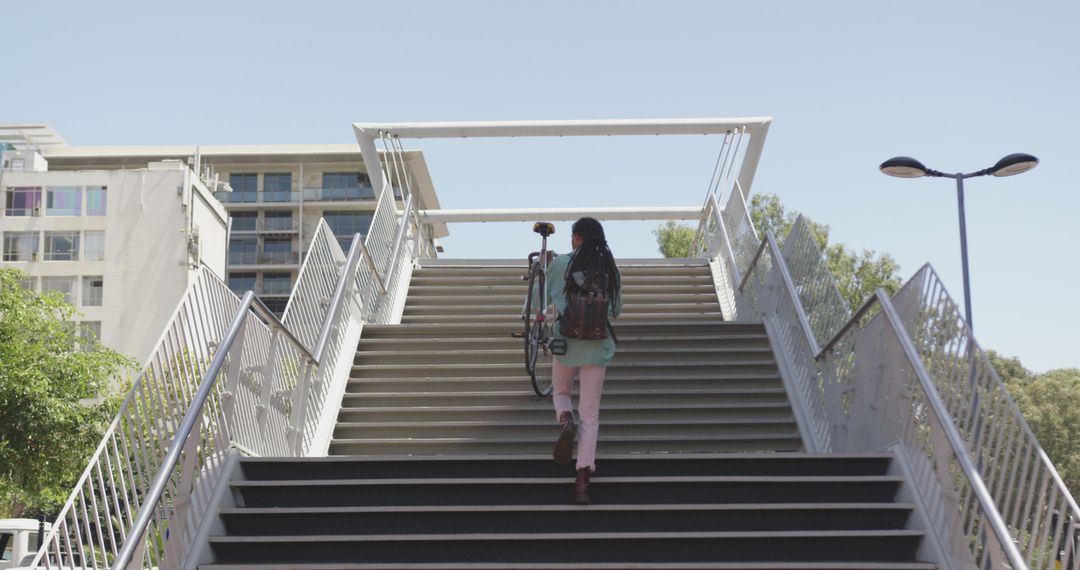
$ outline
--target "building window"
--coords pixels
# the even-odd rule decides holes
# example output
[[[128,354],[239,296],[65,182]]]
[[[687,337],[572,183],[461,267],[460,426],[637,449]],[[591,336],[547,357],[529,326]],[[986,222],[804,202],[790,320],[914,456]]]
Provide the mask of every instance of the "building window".
[[[230,239],[229,250],[229,264],[249,265],[257,263],[257,239],[253,236],[246,236],[244,237],[234,237]]]
[[[292,278],[290,273],[264,273],[262,281],[262,294],[267,295],[289,295],[292,287]]]
[[[343,250],[347,251],[350,246],[355,233],[366,234],[370,227],[373,217],[373,213],[330,211],[323,212],[323,217],[332,232],[338,240]]]
[[[88,276],[82,278],[82,306],[87,307],[100,307],[103,303],[103,276]]]
[[[46,216],[80,216],[82,213],[82,187],[49,187],[46,192]]]
[[[92,230],[84,232],[84,261],[103,261],[105,258],[105,232],[101,230]]]
[[[107,186],[88,186],[86,189],[86,214],[89,216],[105,216],[107,213]]]
[[[45,242],[44,259],[47,261],[77,261],[79,258],[79,232],[53,232],[45,231]]]
[[[254,173],[239,173],[237,174],[231,174],[229,184],[232,189],[232,193],[228,195],[227,201],[232,202],[255,202],[257,199],[258,179],[258,175]]]
[[[263,245],[263,255],[262,262],[279,264],[290,263],[296,263],[296,253],[293,251],[292,238],[265,238]]]
[[[293,231],[293,217],[292,212],[276,212],[268,211],[264,213],[264,229],[270,231]]]
[[[231,227],[233,231],[256,231],[257,216],[257,212],[231,212],[232,220],[232,225]]]
[[[41,203],[41,187],[24,187],[22,188],[11,188],[7,190],[5,198],[5,215],[10,216],[17,216],[21,217],[26,216],[39,215]]]
[[[263,200],[266,202],[290,202],[293,198],[291,183],[292,178],[290,173],[268,173],[264,174],[263,193]]]
[[[3,239],[3,261],[13,262],[22,261],[37,261],[39,248],[39,236],[38,232],[5,232]]]
[[[71,277],[42,276],[42,292],[53,291],[58,291],[62,293],[64,297],[64,301],[70,304],[74,304],[74,295],[76,284],[76,277]]]
[[[288,304],[288,298],[269,298],[264,300],[263,301],[267,308],[277,316],[280,318]]]
[[[229,287],[236,294],[241,295],[250,290],[255,290],[256,278],[256,273],[229,273],[228,283]]]
[[[322,200],[372,200],[376,197],[366,174],[358,172],[346,172],[344,173],[323,173]]]
[[[26,276],[28,277],[20,278],[18,282],[21,287],[29,291],[36,291],[37,278],[33,276]]]

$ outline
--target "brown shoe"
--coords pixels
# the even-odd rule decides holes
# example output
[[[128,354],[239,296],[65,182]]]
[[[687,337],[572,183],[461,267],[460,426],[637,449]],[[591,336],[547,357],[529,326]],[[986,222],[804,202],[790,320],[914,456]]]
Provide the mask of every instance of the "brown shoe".
[[[579,505],[588,505],[591,501],[588,492],[590,483],[589,478],[591,471],[587,468],[583,468],[577,470],[577,477],[574,486],[574,494],[573,503]]]
[[[559,423],[563,427],[554,448],[553,455],[554,461],[562,465],[567,465],[571,461],[573,444],[576,434],[576,426],[574,421],[572,412],[562,412],[559,417]]]

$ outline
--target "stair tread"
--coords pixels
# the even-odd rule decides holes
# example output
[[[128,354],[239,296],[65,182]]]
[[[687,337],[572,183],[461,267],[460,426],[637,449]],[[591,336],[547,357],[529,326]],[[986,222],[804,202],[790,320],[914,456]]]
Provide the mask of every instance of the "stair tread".
[[[230,485],[237,487],[316,486],[331,486],[352,485],[357,486],[402,485],[517,485],[527,484],[564,485],[570,477],[569,473],[561,477],[507,477],[487,478],[479,477],[439,478],[353,479],[309,479],[234,481]],[[592,483],[617,484],[658,483],[778,483],[900,483],[904,480],[901,476],[883,475],[870,475],[848,476],[841,475],[795,476],[689,476],[657,477],[612,477],[596,476],[591,478]]]
[[[670,539],[733,539],[756,538],[896,537],[922,537],[926,532],[919,530],[898,529],[894,530],[883,530],[743,531],[676,532],[624,532],[558,533],[467,533],[445,534],[393,534],[371,535],[316,535],[216,536],[209,537],[211,542],[259,543],[302,542],[314,543],[325,542],[370,542],[425,541],[437,542],[471,540],[496,541],[547,540],[573,540],[577,541],[594,539],[636,540],[653,538]],[[591,507],[583,506],[578,508],[587,509]]]
[[[489,425],[493,428],[502,428],[514,425],[534,425],[540,428],[555,428],[558,424],[553,421],[532,420],[524,419],[522,420],[504,420],[496,422],[473,420],[428,421],[424,422],[406,421],[343,422],[337,422],[338,428],[365,428],[377,426],[384,428],[405,428],[418,425],[433,426],[480,425]],[[712,418],[697,420],[605,420],[604,425],[716,425],[755,423],[767,424],[772,423],[795,423],[794,418],[730,418],[720,419]]]
[[[677,410],[747,408],[790,408],[789,403],[785,402],[712,403],[706,403],[638,404],[601,403],[602,411],[631,410]],[[435,411],[456,410],[478,412],[507,411],[519,411],[526,412],[541,409],[546,413],[551,413],[551,407],[544,401],[544,408],[539,408],[535,405],[498,405],[464,406],[430,406],[426,405],[410,406],[389,406],[373,408],[369,407],[354,408],[343,406],[339,409],[343,412],[350,411],[357,413],[364,413],[375,410],[388,413],[395,412],[424,410]]]
[[[578,570],[938,570],[935,564],[923,562],[841,562],[834,562],[650,562],[622,562],[616,563],[594,562],[575,562],[573,566]],[[544,563],[502,562],[496,563],[456,562],[418,563],[289,563],[278,565],[262,563],[256,564],[203,564],[198,568],[211,570],[430,570],[565,570],[567,563]]]
[[[577,505],[522,504],[518,505],[426,505],[386,506],[284,507],[247,507],[223,508],[219,512],[225,515],[243,514],[260,515],[271,515],[353,513],[499,512],[578,512],[582,508]],[[655,504],[633,505],[628,504],[590,505],[588,510],[613,512],[636,511],[714,511],[771,510],[778,511],[801,510],[911,510],[915,507],[914,503],[884,503],[878,502],[856,503],[763,503]]]
[[[726,462],[750,461],[755,462],[783,462],[809,460],[819,460],[838,463],[856,460],[873,461],[891,460],[894,456],[888,453],[831,453],[785,452],[781,453],[687,453],[653,454],[622,453],[616,454],[600,454],[597,460],[664,462],[694,460],[722,460]],[[313,457],[285,457],[279,458],[252,456],[240,457],[240,463],[304,463],[377,462],[421,462],[426,463],[448,461],[474,461],[478,462],[499,461],[527,462],[534,461],[550,462],[551,458],[549,454],[539,455],[483,455],[462,454],[441,456],[437,458],[393,455],[379,456],[367,456],[361,459],[335,456]]]

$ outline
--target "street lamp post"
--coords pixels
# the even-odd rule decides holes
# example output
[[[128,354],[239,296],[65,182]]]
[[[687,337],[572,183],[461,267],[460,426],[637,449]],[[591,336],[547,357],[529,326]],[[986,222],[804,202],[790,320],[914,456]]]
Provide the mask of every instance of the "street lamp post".
[[[904,156],[892,158],[882,163],[879,168],[882,172],[891,176],[904,178],[933,177],[944,177],[956,180],[958,205],[965,308],[965,317],[968,327],[973,330],[966,233],[963,183],[965,179],[981,176],[992,175],[999,177],[1010,176],[1028,171],[1038,165],[1038,159],[1032,155],[1021,153],[1015,153],[1003,157],[992,167],[968,173],[949,174],[928,168],[916,159]]]

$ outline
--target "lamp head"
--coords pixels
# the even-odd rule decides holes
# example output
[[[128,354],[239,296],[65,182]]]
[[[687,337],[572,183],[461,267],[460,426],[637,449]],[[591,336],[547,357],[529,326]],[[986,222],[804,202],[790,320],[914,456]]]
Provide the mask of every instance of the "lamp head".
[[[899,156],[890,159],[882,163],[878,168],[885,174],[896,177],[907,178],[915,178],[927,176],[930,171],[923,164],[914,158],[903,156]]]
[[[990,169],[992,174],[997,177],[1011,176],[1025,172],[1034,168],[1039,162],[1037,158],[1029,154],[1021,153],[1016,153],[1005,156],[1001,159]]]

